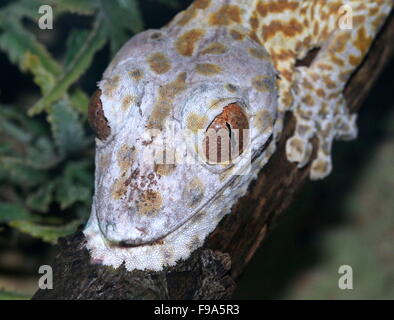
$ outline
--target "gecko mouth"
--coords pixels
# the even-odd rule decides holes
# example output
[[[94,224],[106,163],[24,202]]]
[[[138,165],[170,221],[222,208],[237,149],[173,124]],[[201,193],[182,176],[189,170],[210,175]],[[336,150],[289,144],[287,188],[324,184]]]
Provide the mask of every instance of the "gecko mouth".
[[[233,185],[234,183],[240,176],[236,176],[234,175],[223,187],[218,190],[215,195],[202,204],[198,209],[196,209],[194,213],[190,215],[191,216],[173,229],[159,237],[153,239],[148,241],[140,238],[134,239],[112,240],[104,236],[106,240],[107,245],[111,247],[132,248],[146,246],[160,245],[164,243],[165,239],[178,230],[187,224],[194,217],[202,211],[207,207],[213,202],[219,198],[225,189],[229,186]],[[140,231],[144,232],[144,230],[138,229]],[[101,228],[99,226],[101,232],[102,234]]]
[[[158,244],[162,244],[163,240],[161,240],[167,236],[165,236],[159,239],[147,242],[143,242],[142,239],[139,244],[138,241],[139,240],[123,240],[115,244],[114,245],[114,246],[123,247],[136,247],[153,245]]]
[[[226,186],[233,184],[237,178],[241,176],[233,176],[224,187],[221,188],[212,198],[207,201],[198,209],[187,219],[182,223],[172,230],[165,234],[152,240],[148,241],[141,239],[128,239],[117,241],[111,241],[107,240],[108,244],[111,246],[126,248],[129,248],[147,246],[160,245],[164,243],[165,239],[188,223],[194,217],[202,211],[214,201],[219,198]]]

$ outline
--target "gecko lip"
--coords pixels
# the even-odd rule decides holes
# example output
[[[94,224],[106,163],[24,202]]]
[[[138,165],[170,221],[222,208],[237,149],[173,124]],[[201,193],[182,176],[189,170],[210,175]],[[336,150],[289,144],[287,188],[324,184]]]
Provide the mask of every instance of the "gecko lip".
[[[122,247],[134,247],[147,246],[156,244],[160,244],[161,241],[168,236],[183,226],[190,219],[187,219],[180,224],[173,228],[168,230],[168,232],[155,237],[148,237],[144,236],[145,234],[144,229],[138,227],[137,225],[132,228],[134,229],[142,235],[133,238],[127,237],[117,236],[117,234],[110,231],[109,230],[103,231],[103,229],[100,225],[100,231],[105,238],[107,243],[111,246]],[[201,208],[192,213],[191,218],[197,214],[203,209]]]
[[[111,239],[110,235],[105,235],[106,240],[107,242],[110,246],[123,247],[127,248],[128,247],[134,247],[147,246],[155,244],[159,244],[162,239],[163,239],[183,225],[182,223],[182,225],[178,227],[166,234],[156,238],[148,240],[142,239],[144,238],[124,239],[119,240],[117,239]]]
[[[141,246],[152,245],[156,243],[157,243],[161,242],[159,241],[166,237],[166,235],[162,237],[161,238],[149,241],[144,241],[141,239],[132,239],[122,240],[114,244],[117,246],[122,247],[137,247]]]
[[[159,244],[167,237],[181,228],[196,215],[218,197],[221,195],[217,194],[214,197],[208,200],[192,213],[188,219],[186,219],[179,224],[163,233],[154,237],[147,235],[146,228],[140,227],[137,225],[131,226],[138,235],[134,237],[130,237],[124,234],[123,236],[119,234],[112,224],[111,227],[106,227],[99,223],[99,228],[106,241],[109,246],[128,248],[126,247],[133,247],[148,246],[152,245]],[[128,230],[130,231],[130,227]]]

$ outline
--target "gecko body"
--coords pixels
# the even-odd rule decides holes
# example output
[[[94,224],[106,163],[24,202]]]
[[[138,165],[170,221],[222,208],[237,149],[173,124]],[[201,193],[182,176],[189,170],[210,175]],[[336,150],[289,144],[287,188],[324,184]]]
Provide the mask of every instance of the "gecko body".
[[[192,251],[199,247],[237,200],[245,194],[249,185],[273,154],[282,129],[285,112],[292,112],[297,122],[294,136],[287,141],[286,152],[288,160],[303,166],[311,160],[312,149],[311,138],[318,138],[317,156],[313,160],[310,173],[312,179],[322,179],[331,172],[331,147],[334,139],[353,139],[357,134],[356,115],[349,114],[342,93],[350,76],[362,61],[378,31],[393,7],[392,0],[363,1],[311,0],[302,1],[288,0],[196,0],[188,9],[180,13],[166,26],[159,30],[148,30],[130,39],[117,54],[106,70],[89,105],[89,121],[97,133],[95,187],[91,216],[84,232],[92,258],[102,264],[118,267],[124,262],[127,270],[142,269],[158,271],[188,257]],[[314,48],[321,49],[310,66],[297,66],[297,61],[303,59]],[[344,17],[344,8],[352,12],[352,29],[342,30],[339,24]]]

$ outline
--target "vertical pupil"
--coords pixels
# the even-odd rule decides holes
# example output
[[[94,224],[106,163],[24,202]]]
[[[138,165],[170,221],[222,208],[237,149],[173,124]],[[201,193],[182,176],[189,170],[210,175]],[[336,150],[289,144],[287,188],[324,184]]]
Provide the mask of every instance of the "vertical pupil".
[[[228,130],[230,142],[231,144],[232,133],[230,124],[227,122],[226,121],[226,126]]]

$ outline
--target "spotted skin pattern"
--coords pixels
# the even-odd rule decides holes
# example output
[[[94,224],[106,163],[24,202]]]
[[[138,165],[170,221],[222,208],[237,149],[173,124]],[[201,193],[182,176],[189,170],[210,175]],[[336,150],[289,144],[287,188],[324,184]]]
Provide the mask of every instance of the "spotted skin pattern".
[[[258,0],[197,0],[160,30],[148,30],[130,39],[117,54],[105,72],[89,108],[89,117],[97,133],[95,187],[91,216],[84,232],[93,261],[116,268],[124,263],[127,270],[142,269],[158,271],[188,257],[192,251],[199,247],[240,197],[245,194],[250,183],[273,154],[282,130],[285,112],[292,112],[297,122],[294,134],[286,143],[287,158],[301,167],[311,161],[312,138],[318,138],[317,155],[313,160],[310,172],[311,179],[322,179],[331,172],[331,148],[334,139],[351,139],[357,136],[356,117],[347,110],[343,92],[348,79],[362,61],[377,33],[393,7],[393,0]],[[249,128],[247,139],[243,143],[243,149],[233,163],[206,163],[199,150],[204,141],[204,132],[211,126],[226,126],[230,133],[232,124]],[[297,65],[314,48],[320,49],[310,66]],[[347,25],[350,12],[352,29],[344,29],[339,26]]]

